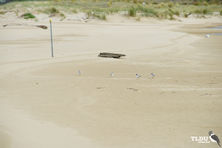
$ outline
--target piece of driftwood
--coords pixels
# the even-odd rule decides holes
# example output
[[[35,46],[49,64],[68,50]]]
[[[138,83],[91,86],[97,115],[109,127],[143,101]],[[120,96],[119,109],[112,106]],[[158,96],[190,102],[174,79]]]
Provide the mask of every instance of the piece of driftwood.
[[[44,25],[35,25],[35,26],[43,29],[47,29],[48,27]]]
[[[43,29],[47,29],[48,27],[44,25],[35,25],[23,24],[13,23],[15,24],[11,23],[13,24],[4,24],[3,27],[12,26],[30,26],[37,27]]]
[[[101,53],[97,56],[101,57],[110,58],[119,58],[123,56],[127,56],[123,54],[113,53],[102,52],[103,53]]]

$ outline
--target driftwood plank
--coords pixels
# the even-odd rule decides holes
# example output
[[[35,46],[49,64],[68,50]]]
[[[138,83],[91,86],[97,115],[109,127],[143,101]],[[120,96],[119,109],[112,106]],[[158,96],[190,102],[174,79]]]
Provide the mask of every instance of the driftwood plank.
[[[102,52],[103,53],[101,53],[97,56],[101,57],[110,58],[119,58],[123,56],[127,56],[123,54],[113,53]]]

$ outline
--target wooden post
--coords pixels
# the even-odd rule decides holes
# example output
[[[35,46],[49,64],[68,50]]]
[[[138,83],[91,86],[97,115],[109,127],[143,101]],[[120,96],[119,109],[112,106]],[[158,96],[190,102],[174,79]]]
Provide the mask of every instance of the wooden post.
[[[52,19],[50,19],[50,30],[51,44],[51,57],[53,58],[54,57],[53,46],[53,42],[52,29]]]

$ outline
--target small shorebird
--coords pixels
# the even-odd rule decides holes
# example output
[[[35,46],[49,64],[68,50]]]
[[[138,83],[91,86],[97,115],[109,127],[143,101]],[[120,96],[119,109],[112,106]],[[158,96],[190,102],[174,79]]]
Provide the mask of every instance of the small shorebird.
[[[114,72],[111,72],[110,75],[112,77],[114,77]]]
[[[210,37],[210,34],[206,34],[205,37],[208,38]]]
[[[79,69],[78,71],[78,75],[80,76],[81,75],[81,71]]]
[[[151,75],[152,80],[155,76],[155,74],[154,73],[150,73]]]
[[[217,142],[218,146],[221,147],[219,138],[212,132],[214,131],[209,131],[209,136],[211,141],[213,142]]]
[[[142,75],[136,74],[136,78],[140,78],[141,76]]]

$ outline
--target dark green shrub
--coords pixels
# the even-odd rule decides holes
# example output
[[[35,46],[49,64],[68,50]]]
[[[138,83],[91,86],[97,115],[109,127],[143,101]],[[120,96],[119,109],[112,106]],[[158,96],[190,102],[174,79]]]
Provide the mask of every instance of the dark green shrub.
[[[99,14],[101,15],[96,15],[97,18],[101,20],[106,20],[107,19],[105,14]]]
[[[203,11],[203,14],[207,14],[208,12],[207,8],[206,10],[205,8]]]
[[[136,3],[134,4],[138,3],[138,0],[133,0],[133,3]]]
[[[193,12],[197,14],[202,14],[202,11],[199,9],[198,9]]]
[[[188,16],[192,14],[191,12],[189,13],[184,13],[184,17],[187,18],[188,18]]]
[[[7,12],[1,11],[0,10],[0,15],[5,14]]]
[[[75,9],[73,9],[72,11],[73,13],[77,13],[79,12]]]
[[[136,15],[136,9],[133,7],[131,7],[128,11],[128,15],[132,17],[135,17]]]
[[[25,19],[32,19],[36,17],[31,13],[26,13],[21,16],[22,17]]]
[[[208,2],[206,0],[205,2],[204,0],[203,5],[208,6]]]
[[[176,16],[180,16],[180,12],[179,11],[175,11],[174,13]]]
[[[169,4],[168,2],[168,7],[171,8],[175,5],[171,2]]]
[[[48,13],[55,14],[59,13],[59,9],[58,11],[57,9],[53,7],[47,10],[50,12]]]

